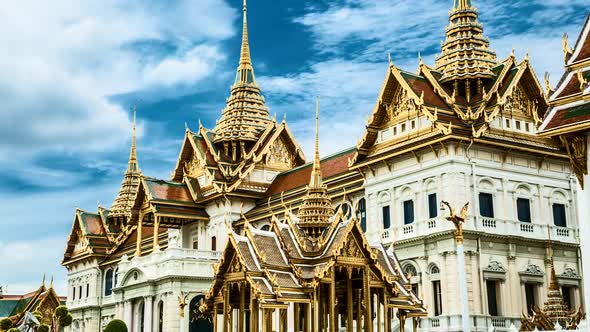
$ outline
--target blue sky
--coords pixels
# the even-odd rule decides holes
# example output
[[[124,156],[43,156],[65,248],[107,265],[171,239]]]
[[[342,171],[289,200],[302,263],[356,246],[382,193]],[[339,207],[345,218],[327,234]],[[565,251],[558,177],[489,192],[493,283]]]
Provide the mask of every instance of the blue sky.
[[[0,39],[4,43],[0,58],[0,245],[0,285],[7,286],[10,293],[29,291],[38,285],[43,274],[54,274],[59,292],[65,289],[66,270],[59,265],[76,207],[94,211],[98,203],[109,206],[117,192],[128,157],[132,116],[129,110],[133,104],[138,103],[138,156],[143,174],[167,179],[175,164],[186,124],[196,130],[199,118],[207,128],[212,128],[224,105],[238,60],[241,28],[241,0],[176,0],[172,1],[120,0],[89,1],[59,0],[48,2],[32,0],[7,1],[0,9]],[[280,120],[285,113],[289,125],[309,157],[312,147],[314,95],[322,97],[321,152],[325,155],[354,145],[362,134],[366,119],[372,110],[387,70],[388,52],[397,65],[410,71],[416,71],[419,53],[431,65],[442,41],[452,0],[248,0],[251,50],[258,81],[271,109]],[[520,60],[528,50],[538,76],[549,70],[554,85],[562,71],[561,35],[567,31],[573,44],[588,12],[587,0],[475,0],[484,28],[500,58],[505,58],[514,47]]]

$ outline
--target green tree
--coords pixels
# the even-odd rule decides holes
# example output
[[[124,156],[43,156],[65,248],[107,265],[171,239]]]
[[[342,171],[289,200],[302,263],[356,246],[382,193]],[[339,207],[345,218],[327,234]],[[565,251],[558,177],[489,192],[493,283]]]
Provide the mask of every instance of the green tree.
[[[53,323],[51,329],[53,331],[60,331],[62,327],[66,327],[72,324],[73,318],[67,307],[63,305],[60,305],[55,309],[53,319],[52,318]]]
[[[41,324],[37,329],[37,332],[49,332],[50,330],[49,326],[45,324]]]
[[[0,320],[0,330],[2,331],[6,331],[13,327],[13,323],[11,319],[7,318]]]
[[[105,332],[128,332],[127,326],[126,325],[122,320],[114,319],[107,325],[104,331]]]

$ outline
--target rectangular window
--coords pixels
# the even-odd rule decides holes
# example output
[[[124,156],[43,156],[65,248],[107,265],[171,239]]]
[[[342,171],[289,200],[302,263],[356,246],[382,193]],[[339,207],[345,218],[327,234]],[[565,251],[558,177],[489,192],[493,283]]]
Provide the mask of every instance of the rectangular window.
[[[517,210],[518,220],[522,222],[531,223],[530,199],[518,198],[517,201]]]
[[[89,284],[87,284],[86,287],[86,296],[88,299],[89,295]]]
[[[389,229],[390,227],[390,207],[388,206],[383,206],[382,209],[383,227],[383,229]]]
[[[199,249],[198,240],[198,238],[194,238],[192,244],[192,249]]]
[[[480,214],[483,218],[484,217],[494,218],[493,197],[493,195],[489,193],[481,193],[479,194]]]
[[[414,222],[414,204],[413,200],[408,200],[403,202],[404,220],[404,224],[406,225],[410,224]]]
[[[515,123],[517,131],[518,130],[522,129],[521,128],[521,121],[516,121]]]
[[[525,129],[528,133],[530,130],[530,124],[529,123],[525,123]]]
[[[506,126],[504,127],[509,128],[510,128],[510,119],[507,119],[505,120]]]
[[[393,134],[394,136],[397,135],[397,127],[394,127],[393,130]]]
[[[440,281],[432,281],[434,300],[434,316],[440,316],[442,313],[442,294]]]
[[[565,205],[556,203],[557,204],[553,204],[553,213],[554,225],[560,227],[567,227]]]
[[[525,288],[526,304],[526,308],[528,312],[529,316],[533,314],[533,308],[536,304],[536,285],[531,283],[526,283],[524,284]]]
[[[428,195],[429,214],[429,218],[436,218],[438,213],[438,208],[436,192]]]
[[[498,284],[496,280],[487,280],[486,283],[487,294],[488,300],[488,311],[490,316],[500,316],[499,314],[498,291],[497,286],[498,288]]]
[[[76,298],[76,289],[75,285],[72,289],[72,300],[75,300]]]
[[[405,132],[406,128],[406,124],[404,123],[402,124],[401,125],[401,132]]]
[[[79,299],[82,299],[83,294],[82,291],[82,285],[80,285],[79,288]]]
[[[415,121],[411,121],[411,129],[415,129],[416,125]]]

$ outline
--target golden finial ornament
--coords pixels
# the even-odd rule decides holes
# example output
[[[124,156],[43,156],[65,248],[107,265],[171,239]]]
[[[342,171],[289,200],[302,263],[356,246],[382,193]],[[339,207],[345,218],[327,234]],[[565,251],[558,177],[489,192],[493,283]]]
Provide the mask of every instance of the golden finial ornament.
[[[583,69],[579,69],[576,73],[577,74],[577,78],[579,82],[579,86],[581,91],[583,92],[583,91],[586,87],[588,83],[587,79],[586,79],[582,70]]]
[[[180,311],[180,317],[184,318],[185,314],[184,312],[184,308],[189,304],[187,303],[188,297],[188,293],[181,291],[179,296],[178,297],[178,303]]]
[[[568,45],[568,34],[566,33],[564,33],[562,37],[562,47],[564,54],[564,62],[567,63],[567,62],[573,53],[573,51]]]
[[[544,77],[545,88],[546,90],[547,96],[550,96],[553,92],[554,90],[550,82],[550,74],[549,72],[545,72]]]
[[[469,203],[468,201],[461,210],[459,215],[455,214],[455,210],[447,201],[441,201],[440,206],[441,204],[441,210],[447,208],[449,212],[449,216],[445,219],[454,223],[456,230],[456,238],[457,244],[463,244],[463,225],[466,221]]]

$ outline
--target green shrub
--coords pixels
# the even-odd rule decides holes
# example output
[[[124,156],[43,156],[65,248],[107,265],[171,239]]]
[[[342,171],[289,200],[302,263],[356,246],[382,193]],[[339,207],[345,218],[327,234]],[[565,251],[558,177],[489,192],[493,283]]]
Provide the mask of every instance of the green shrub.
[[[61,305],[57,307],[54,312],[55,316],[59,318],[64,317],[69,313],[69,311],[67,307],[63,305]]]
[[[11,329],[7,330],[7,332],[19,332],[21,331],[16,328],[9,328]]]
[[[13,323],[11,319],[7,318],[0,320],[0,330],[6,331],[13,327]]]
[[[44,324],[42,324],[37,328],[37,332],[49,332],[50,330],[49,326]]]
[[[66,315],[59,318],[59,325],[62,327],[66,327],[71,325],[73,320],[71,313],[67,313]]]
[[[105,332],[128,332],[127,326],[126,325],[122,320],[114,319],[107,325],[104,331]]]

